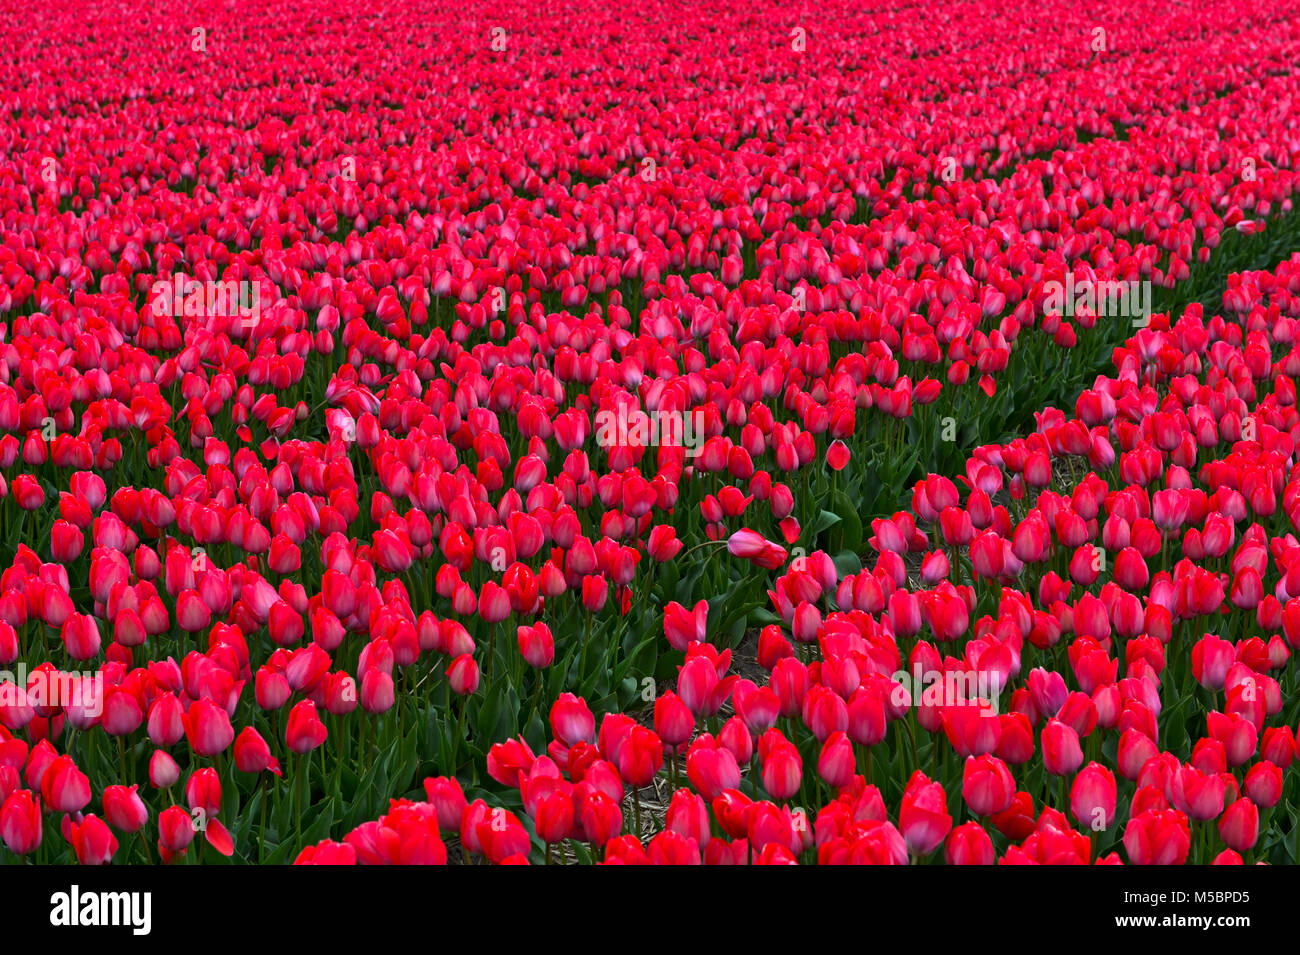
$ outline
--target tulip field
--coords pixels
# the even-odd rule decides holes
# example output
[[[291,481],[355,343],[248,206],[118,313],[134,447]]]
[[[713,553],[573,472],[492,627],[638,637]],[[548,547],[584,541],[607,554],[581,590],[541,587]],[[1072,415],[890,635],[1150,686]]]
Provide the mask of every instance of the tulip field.
[[[1300,862],[1300,459],[1300,9],[1288,4],[888,0],[793,6],[768,0],[343,3],[0,1],[0,864],[306,865],[523,864],[1279,865]]]

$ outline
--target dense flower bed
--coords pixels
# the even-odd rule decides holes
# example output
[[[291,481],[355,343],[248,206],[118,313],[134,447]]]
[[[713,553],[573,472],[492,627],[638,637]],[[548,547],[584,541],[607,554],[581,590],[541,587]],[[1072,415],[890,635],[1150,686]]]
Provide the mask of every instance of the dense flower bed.
[[[43,861],[444,862],[716,862],[1294,862],[1300,835],[1287,769],[1295,755],[1292,650],[1300,639],[1300,563],[1293,535],[1297,259],[1267,271],[1233,271],[1295,234],[1299,20],[1226,2],[1153,12],[1130,3],[820,8],[804,19],[779,6],[407,5],[380,18],[342,3],[305,20],[281,2],[215,8],[165,3],[126,22],[88,5],[42,7],[49,28],[28,36],[23,8],[9,3],[0,174],[0,544],[0,853]],[[70,63],[57,85],[32,79],[33,61]]]

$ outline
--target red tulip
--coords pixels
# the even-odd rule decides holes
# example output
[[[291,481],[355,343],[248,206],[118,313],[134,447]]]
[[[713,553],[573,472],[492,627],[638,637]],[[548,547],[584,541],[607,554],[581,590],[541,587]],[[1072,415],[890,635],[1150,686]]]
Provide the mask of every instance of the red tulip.
[[[285,742],[290,750],[299,754],[307,753],[323,744],[327,735],[327,730],[317,715],[315,704],[309,700],[302,700],[291,709],[286,725]]]
[[[38,799],[27,789],[12,792],[0,807],[0,836],[9,850],[17,855],[27,855],[39,848],[42,838],[42,826],[40,804]]]
[[[950,865],[994,865],[996,858],[996,854],[991,840],[987,833],[978,823],[972,822],[955,828],[948,836],[945,846],[945,861]]]
[[[1253,848],[1259,837],[1259,812],[1254,803],[1248,799],[1236,799],[1224,812],[1218,824],[1218,831],[1225,844],[1231,849],[1244,853]]]
[[[104,865],[110,863],[118,848],[118,841],[106,824],[93,814],[85,816],[83,820],[71,824],[71,839],[78,861],[81,865]]]
[[[113,785],[106,787],[103,793],[103,802],[104,814],[110,824],[118,830],[130,834],[138,831],[148,822],[148,810],[137,792],[138,786]]]
[[[1048,772],[1054,775],[1070,775],[1082,764],[1083,756],[1077,733],[1069,726],[1054,719],[1048,721],[1042,732],[1041,739],[1044,765]]]
[[[54,812],[77,813],[91,801],[91,791],[88,777],[80,771],[70,757],[65,755],[57,757],[46,769],[41,779],[41,794],[44,801]]]
[[[983,816],[990,816],[1004,811],[1011,805],[1015,790],[1015,784],[1010,772],[1000,759],[987,755],[967,758],[963,771],[963,797],[973,813]]]
[[[1076,776],[1071,786],[1070,795],[1071,812],[1079,825],[1094,831],[1102,831],[1109,828],[1114,821],[1117,797],[1114,775],[1102,765],[1094,762],[1084,767]]]
[[[1163,811],[1149,811],[1133,816],[1126,825],[1123,842],[1131,863],[1139,865],[1180,865],[1185,862],[1190,846],[1190,832],[1186,816],[1174,810]]]
[[[919,769],[913,774],[904,792],[899,818],[899,827],[909,850],[918,855],[928,855],[941,845],[952,827],[952,820],[946,809],[946,795],[940,783],[930,781]]]
[[[267,743],[257,730],[250,726],[244,728],[235,739],[233,752],[236,767],[239,771],[247,773],[257,773],[268,771],[277,776],[282,776],[280,764],[276,758],[271,754]]]
[[[194,701],[182,717],[184,731],[191,747],[197,755],[213,756],[225,751],[234,739],[234,731],[227,713],[206,698]]]

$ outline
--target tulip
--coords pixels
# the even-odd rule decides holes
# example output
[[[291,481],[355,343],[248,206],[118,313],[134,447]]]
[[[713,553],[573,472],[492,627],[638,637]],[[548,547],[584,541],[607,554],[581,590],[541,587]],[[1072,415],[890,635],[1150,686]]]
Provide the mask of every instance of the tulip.
[[[544,624],[539,623],[535,626],[519,626],[517,632],[518,644],[521,656],[532,666],[539,669],[544,669],[550,666],[554,659],[555,650],[554,641],[549,628]]]
[[[1070,726],[1054,719],[1048,721],[1042,732],[1041,738],[1044,766],[1050,774],[1063,776],[1071,774],[1082,764],[1083,756],[1077,733]]]
[[[118,841],[109,828],[102,820],[93,815],[88,815],[79,823],[72,823],[72,843],[79,863],[83,865],[107,865],[118,850]]]
[[[1178,769],[1172,776],[1171,800],[1175,807],[1192,819],[1202,821],[1216,818],[1223,812],[1225,791],[1223,779],[1218,774],[1205,774],[1190,765]]]
[[[300,754],[308,753],[323,744],[327,735],[326,728],[317,715],[315,704],[309,700],[302,700],[292,708],[286,723],[285,736],[286,745],[292,752]]]
[[[953,829],[945,842],[945,861],[950,865],[994,865],[996,858],[996,854],[992,841],[987,833],[978,823],[970,822]]]
[[[847,735],[843,732],[837,732],[830,735],[823,744],[819,755],[818,772],[828,785],[835,789],[848,785],[856,771],[856,763],[852,745]]]
[[[156,750],[151,757],[149,769],[150,784],[156,789],[170,788],[179,779],[180,771],[175,761],[164,750]]]
[[[1002,812],[1010,806],[1015,792],[1015,784],[1010,772],[1000,759],[989,755],[967,757],[963,770],[963,797],[973,813],[982,816],[990,816]]]
[[[1078,824],[1095,832],[1109,829],[1114,820],[1117,800],[1116,784],[1113,773],[1094,761],[1078,772],[1071,786],[1070,795],[1071,812]]]
[[[236,767],[239,771],[247,773],[257,773],[268,771],[277,776],[282,776],[280,764],[276,758],[271,754],[267,743],[257,730],[250,726],[243,729],[235,739],[233,752]]]
[[[480,676],[478,665],[470,654],[461,654],[448,665],[446,672],[448,683],[454,693],[461,696],[469,696],[477,691]]]
[[[904,792],[899,818],[899,826],[908,849],[918,855],[928,855],[941,845],[952,827],[952,820],[946,809],[946,795],[940,783],[930,781],[919,769],[911,777]]]
[[[88,777],[78,769],[70,756],[58,756],[46,769],[41,779],[41,794],[44,801],[54,812],[77,813],[91,801],[91,791]]]
[[[130,834],[138,831],[148,822],[148,810],[137,792],[138,786],[134,784],[130,786],[114,785],[106,787],[103,793],[103,801],[104,815],[112,826],[122,832]]]
[[[172,806],[160,812],[159,819],[160,845],[173,853],[183,852],[190,845],[196,833],[194,821],[189,814],[180,806]]]
[[[1250,799],[1236,799],[1224,812],[1218,823],[1218,830],[1223,841],[1229,848],[1242,853],[1249,851],[1257,842],[1259,834],[1259,813],[1255,804]]]
[[[1147,811],[1132,817],[1126,826],[1123,841],[1125,849],[1131,863],[1138,865],[1182,865],[1186,860],[1190,846],[1190,831],[1186,816],[1174,810],[1162,811]]]
[[[11,793],[0,807],[0,837],[8,849],[17,855],[28,855],[38,848],[42,839],[42,827],[40,801],[28,790],[24,789]]]

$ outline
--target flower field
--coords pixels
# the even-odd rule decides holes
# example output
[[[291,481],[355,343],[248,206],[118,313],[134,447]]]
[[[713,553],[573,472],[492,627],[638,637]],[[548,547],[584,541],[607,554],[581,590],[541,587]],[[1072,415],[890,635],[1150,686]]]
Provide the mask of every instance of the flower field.
[[[1235,865],[1300,862],[1300,662],[1300,215],[1300,10],[1216,0],[1154,8],[1131,0],[790,5],[722,0],[635,5],[417,0],[383,9],[324,0],[307,14],[289,0],[0,3],[0,864],[613,864]]]

